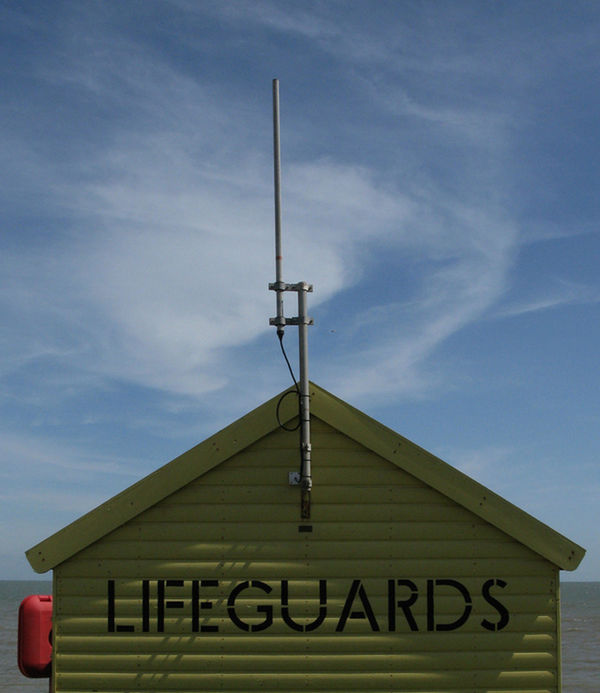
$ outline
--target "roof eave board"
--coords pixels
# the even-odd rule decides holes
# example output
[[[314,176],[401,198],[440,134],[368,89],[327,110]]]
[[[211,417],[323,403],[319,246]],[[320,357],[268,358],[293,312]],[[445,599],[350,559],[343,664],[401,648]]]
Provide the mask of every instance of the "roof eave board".
[[[333,395],[313,386],[311,393],[311,411],[338,430],[440,492],[520,542],[564,570],[575,570],[585,555],[584,549],[521,509],[445,462]]]
[[[46,572],[173,493],[277,428],[278,424],[276,411],[281,396],[276,396],[204,441],[158,469],[26,551],[26,556],[35,571],[41,573]],[[284,423],[289,421],[299,412],[294,398],[286,397],[279,403],[279,419]]]

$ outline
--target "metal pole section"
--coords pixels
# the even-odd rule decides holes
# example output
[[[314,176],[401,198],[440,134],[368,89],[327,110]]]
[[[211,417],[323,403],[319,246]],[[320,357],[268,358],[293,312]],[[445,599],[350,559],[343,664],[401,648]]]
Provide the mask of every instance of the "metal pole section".
[[[308,367],[308,326],[311,322],[307,315],[307,303],[306,294],[312,288],[303,282],[298,285],[298,319],[299,341],[300,379],[299,385],[300,393],[301,476],[300,482],[301,488],[301,519],[310,519],[310,494],[312,487],[311,464],[310,419],[310,401]]]
[[[281,173],[279,117],[279,80],[273,79],[273,123],[274,179],[276,267],[276,282],[269,284],[269,289],[276,291],[277,316],[269,320],[269,324],[277,326],[277,334],[283,346],[284,325],[297,325],[299,329],[300,382],[297,386],[299,397],[301,470],[300,473],[301,501],[301,516],[303,520],[310,518],[312,480],[311,469],[310,416],[310,400],[308,370],[308,336],[307,327],[312,324],[312,319],[307,316],[307,303],[306,294],[312,291],[312,285],[301,282],[294,284],[286,284],[282,278],[281,221],[281,192],[280,183]],[[284,291],[296,291],[298,295],[298,317],[285,319],[283,307],[283,295]],[[295,486],[298,480],[289,482]]]
[[[275,246],[276,280],[275,284],[276,298],[276,323],[278,336],[282,339],[286,322],[284,315],[283,298],[282,263],[281,232],[281,188],[280,184],[281,176],[280,145],[279,89],[279,79],[273,79],[273,141],[274,163],[274,195],[275,217]]]

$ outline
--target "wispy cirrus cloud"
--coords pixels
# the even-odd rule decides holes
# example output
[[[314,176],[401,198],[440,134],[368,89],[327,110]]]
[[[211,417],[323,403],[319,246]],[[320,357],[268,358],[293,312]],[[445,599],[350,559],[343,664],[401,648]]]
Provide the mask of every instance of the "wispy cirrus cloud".
[[[507,478],[513,473],[515,465],[515,459],[520,459],[521,452],[514,448],[506,446],[489,445],[484,447],[468,449],[444,448],[439,453],[443,459],[467,475],[486,485],[498,488],[500,481],[498,473],[499,467],[508,471]]]
[[[12,460],[10,465],[5,466],[0,473],[6,487],[12,478],[21,478],[21,469],[26,468],[33,474],[64,481],[64,473],[72,474],[74,483],[77,474],[94,472],[108,477],[114,475],[132,477],[137,475],[134,467],[139,466],[139,461],[128,458],[117,459],[114,455],[92,454],[83,451],[75,445],[58,443],[50,438],[33,434],[27,438],[3,429],[0,444],[0,459]]]
[[[578,284],[564,280],[558,280],[543,293],[513,302],[500,308],[494,315],[499,318],[511,318],[541,311],[545,311],[567,306],[600,303],[600,290],[596,287]]]
[[[63,36],[65,52],[80,55],[77,61],[48,61],[39,67],[39,78],[74,98],[74,114],[91,102],[110,112],[85,149],[78,144],[68,149],[68,166],[58,166],[51,153],[36,152],[37,164],[29,168],[52,192],[52,207],[68,221],[58,243],[40,250],[33,267],[31,249],[15,247],[5,256],[9,290],[4,307],[16,317],[12,343],[5,354],[3,370],[21,369],[43,357],[69,368],[79,379],[112,378],[168,392],[197,397],[232,385],[231,352],[265,335],[273,301],[265,286],[273,273],[270,139],[260,110],[240,95],[231,100],[126,34],[106,35],[100,30],[91,34],[72,32]],[[325,305],[353,287],[363,286],[370,307],[351,313],[342,332],[344,358],[324,357],[323,368],[343,392],[418,392],[428,380],[419,369],[442,342],[490,308],[504,289],[516,239],[515,228],[495,200],[506,176],[500,155],[507,142],[503,123],[458,102],[434,109],[396,87],[382,106],[387,111],[396,94],[395,106],[423,124],[440,141],[465,149],[473,156],[449,189],[446,177],[431,169],[410,179],[384,176],[369,161],[316,157],[287,161],[284,180],[285,273],[295,281],[302,278],[316,285],[311,306]],[[297,17],[297,8],[289,5],[269,17],[271,29],[299,32],[312,40],[344,33],[325,16]],[[420,273],[405,295],[399,294],[393,271],[414,259]],[[233,14],[258,12],[257,21],[266,21],[266,7],[239,5]],[[352,335],[370,321],[372,340],[355,342]],[[389,276],[378,275],[378,256],[387,255]],[[485,177],[473,162],[484,151],[486,156]],[[352,62],[372,63],[376,56],[352,56]],[[494,137],[472,138],[477,128]],[[337,58],[345,60],[341,43]],[[85,129],[74,136],[81,143]]]

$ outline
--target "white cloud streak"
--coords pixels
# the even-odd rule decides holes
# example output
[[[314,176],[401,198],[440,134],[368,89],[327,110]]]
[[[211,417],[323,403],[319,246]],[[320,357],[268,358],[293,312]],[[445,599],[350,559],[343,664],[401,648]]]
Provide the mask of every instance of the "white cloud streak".
[[[495,317],[502,318],[513,318],[537,312],[550,310],[567,306],[593,304],[600,302],[600,292],[597,288],[560,280],[554,287],[549,288],[544,295],[540,295],[506,305],[495,313]]]
[[[52,439],[38,438],[31,434],[26,439],[9,431],[3,430],[0,442],[0,459],[10,460],[10,464],[2,468],[0,475],[5,481],[5,486],[14,478],[22,478],[22,470],[26,467],[35,478],[48,477],[64,483],[64,474],[93,473],[102,474],[108,477],[116,475],[133,477],[137,476],[135,468],[140,462],[130,459],[119,459],[114,456],[84,453],[75,446],[58,443]]]
[[[9,290],[5,295],[13,315],[20,315],[3,366],[5,373],[44,357],[68,364],[73,373],[118,379],[177,394],[198,396],[228,386],[227,351],[264,335],[273,297],[265,289],[273,271],[270,153],[255,146],[257,110],[245,104],[245,125],[219,96],[129,40],[114,37],[89,59],[43,68],[42,75],[53,85],[71,88],[114,109],[133,109],[123,122],[115,121],[100,148],[79,156],[68,172],[47,161],[42,171],[46,181],[52,168],[54,201],[71,216],[71,231],[50,256],[38,255],[32,272],[32,249],[18,249],[5,256]],[[458,190],[450,193],[431,175],[412,182],[382,180],[368,165],[322,158],[288,164],[284,183],[286,276],[309,280],[318,289],[310,301],[314,308],[362,282],[372,281],[373,264],[380,253],[389,255],[391,267],[415,257],[423,272],[407,304],[384,277],[369,309],[350,316],[348,334],[379,317],[370,342],[356,347],[347,339],[342,360],[324,365],[329,379],[344,394],[413,392],[427,381],[419,367],[444,340],[484,313],[503,291],[517,235],[510,221],[488,200],[490,179],[501,183],[502,171],[488,173],[484,184],[468,169]],[[463,147],[476,147],[471,134],[479,126],[494,135],[495,148],[502,150],[503,128],[486,116],[472,111],[426,108],[405,100],[399,106],[434,129],[452,123]],[[269,23],[321,39],[335,30],[307,24],[288,11],[270,15]],[[74,37],[74,46],[87,39]]]

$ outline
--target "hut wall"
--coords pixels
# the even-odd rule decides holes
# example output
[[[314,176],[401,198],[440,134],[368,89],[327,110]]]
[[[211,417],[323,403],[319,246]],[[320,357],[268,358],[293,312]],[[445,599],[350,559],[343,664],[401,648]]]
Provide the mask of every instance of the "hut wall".
[[[55,568],[54,623],[55,691],[122,691],[304,691],[509,692],[559,692],[558,571],[551,563],[431,488],[317,419],[313,421],[313,489],[311,521],[299,521],[299,489],[288,484],[288,472],[299,467],[297,435],[280,430],[268,435]]]

